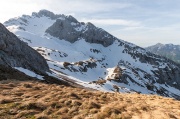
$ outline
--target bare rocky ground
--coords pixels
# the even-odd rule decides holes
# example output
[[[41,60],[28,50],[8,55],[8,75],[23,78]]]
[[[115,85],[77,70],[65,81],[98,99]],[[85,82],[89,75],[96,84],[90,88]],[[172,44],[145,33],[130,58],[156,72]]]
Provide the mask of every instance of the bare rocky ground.
[[[180,119],[180,102],[174,99],[153,95],[132,94],[112,93],[106,93],[98,91],[94,91],[85,89],[78,87],[70,86],[69,84],[62,81],[57,84],[55,79],[53,80],[48,79],[46,82],[38,81],[19,72],[10,68],[0,67],[0,119],[72,119],[134,119]],[[54,82],[55,83],[49,83]]]

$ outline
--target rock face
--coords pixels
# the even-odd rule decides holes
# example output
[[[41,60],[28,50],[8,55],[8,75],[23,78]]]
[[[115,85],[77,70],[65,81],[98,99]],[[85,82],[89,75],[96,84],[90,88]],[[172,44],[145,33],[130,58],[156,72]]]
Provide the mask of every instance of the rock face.
[[[60,17],[64,17],[64,15],[57,15],[52,12],[51,12],[47,10],[40,10],[38,13],[34,12],[33,11],[32,16],[39,17],[45,16],[51,18],[52,20],[56,19]]]
[[[46,30],[46,32],[55,37],[58,37],[60,39],[64,39],[72,43],[76,42],[78,40],[84,38],[86,42],[91,43],[95,43],[100,44],[106,47],[112,44],[116,38],[102,29],[95,27],[92,23],[88,23],[86,24],[82,22],[78,22],[74,17],[70,16],[66,17],[62,18],[64,19],[57,19],[55,23]]]
[[[14,34],[10,32],[1,24],[0,25],[0,65],[4,65],[14,67],[21,67],[34,71],[38,73],[44,73],[47,71],[49,71],[49,68],[45,60],[40,54],[30,47],[25,43],[19,40]]]
[[[155,69],[151,70],[153,74],[153,75],[148,74],[144,76],[146,77],[144,78],[148,79],[153,85],[156,82],[162,84],[167,84],[173,87],[175,87],[180,90],[180,65],[176,63],[171,60],[156,54],[150,53],[152,52],[147,52],[146,50],[139,47],[135,47],[133,48],[126,45],[126,49],[125,51],[129,54],[135,59],[139,59],[140,62],[143,63],[149,64],[153,66],[154,68]],[[139,49],[140,49],[147,53],[144,54],[136,51]],[[135,69],[135,72],[141,71],[143,69]],[[154,76],[158,77],[158,80],[155,81]],[[166,65],[166,66],[161,67],[162,63]]]

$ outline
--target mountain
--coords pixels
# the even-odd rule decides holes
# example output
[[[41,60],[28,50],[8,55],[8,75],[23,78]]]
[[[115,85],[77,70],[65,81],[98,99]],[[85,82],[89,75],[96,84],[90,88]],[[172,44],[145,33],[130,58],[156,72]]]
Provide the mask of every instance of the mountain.
[[[158,43],[158,44],[151,46],[150,46],[145,49],[156,54],[161,55],[170,59],[178,63],[180,63],[180,45],[166,44],[162,44]]]
[[[30,15],[22,15],[21,17],[13,18],[5,22],[4,24],[6,27],[8,29],[19,37],[23,41],[40,53],[46,60],[53,74],[52,75],[62,80],[68,81],[72,83],[77,83],[83,86],[103,91],[136,92],[146,94],[156,94],[175,98],[180,100],[180,69],[179,65],[168,59],[158,55],[151,53],[140,47],[117,38],[113,36],[104,30],[95,26],[91,23],[86,23],[77,21],[74,17],[70,16],[66,16],[61,14],[58,15],[46,10],[40,10],[39,12],[35,12]]]
[[[7,30],[1,23],[0,26],[0,65],[15,67],[20,67],[31,70],[38,73],[42,73],[45,74],[48,70],[49,72],[49,68],[47,64],[45,59],[36,51],[30,47],[28,45],[17,38],[16,35],[15,35]]]

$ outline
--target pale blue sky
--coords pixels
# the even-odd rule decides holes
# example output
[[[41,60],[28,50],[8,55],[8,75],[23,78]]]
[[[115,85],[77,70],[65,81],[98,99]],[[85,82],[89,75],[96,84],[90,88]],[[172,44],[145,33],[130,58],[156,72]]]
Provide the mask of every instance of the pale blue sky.
[[[20,16],[23,14],[28,14],[30,15],[33,11],[37,12],[41,9],[46,9],[58,14],[62,14],[71,15],[78,19],[80,21],[91,22],[97,26],[102,28],[109,32],[113,35],[117,37],[126,41],[131,42],[138,45],[143,47],[155,44],[159,42],[162,43],[167,43],[180,44],[180,0],[5,0],[1,1],[0,14],[0,22],[3,22],[10,18]]]

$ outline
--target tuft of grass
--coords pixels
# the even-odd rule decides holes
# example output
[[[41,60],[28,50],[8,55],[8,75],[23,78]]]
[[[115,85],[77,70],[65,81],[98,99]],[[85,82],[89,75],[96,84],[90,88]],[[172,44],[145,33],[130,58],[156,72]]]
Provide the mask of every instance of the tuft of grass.
[[[42,111],[46,109],[47,107],[47,106],[39,102],[28,102],[24,104],[19,107],[20,109],[24,109],[31,110],[32,109],[33,110],[37,110]]]
[[[3,98],[5,99],[0,99],[0,104],[5,104],[14,102],[14,100],[9,98]]]
[[[33,86],[31,84],[25,83],[23,86],[26,88],[32,88]]]
[[[36,116],[36,119],[49,119],[49,116],[44,114],[40,114]]]
[[[27,119],[36,119],[36,117],[34,115],[38,113],[37,111],[29,110],[25,110],[20,112],[16,115],[16,118],[20,118],[25,117]]]
[[[64,108],[59,109],[58,113],[59,111],[59,114],[69,113],[67,112],[69,111],[67,107],[62,107]]]
[[[71,92],[67,94],[67,97],[76,98],[76,99],[80,99],[80,97],[75,93]]]
[[[83,103],[77,100],[72,100],[72,105],[75,106],[81,106],[82,104]]]

